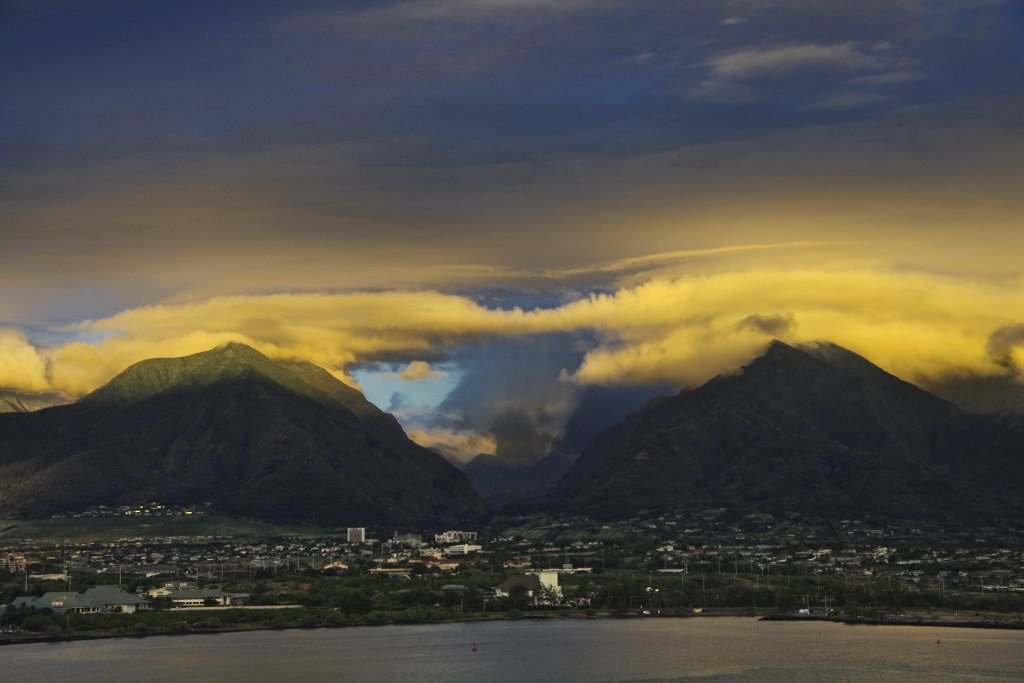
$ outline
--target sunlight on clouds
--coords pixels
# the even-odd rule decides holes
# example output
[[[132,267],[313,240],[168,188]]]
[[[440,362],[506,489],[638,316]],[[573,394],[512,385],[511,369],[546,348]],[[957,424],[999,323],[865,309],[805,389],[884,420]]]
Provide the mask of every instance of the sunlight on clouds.
[[[42,392],[49,388],[46,372],[46,362],[37,350],[28,341],[24,335],[17,331],[0,328],[0,388],[15,389],[30,392]]]
[[[409,431],[408,436],[419,445],[436,450],[449,460],[457,462],[467,462],[482,453],[493,454],[498,450],[494,434],[455,430],[446,428],[416,428]]]
[[[447,373],[443,371],[435,370],[430,364],[425,361],[419,360],[413,360],[397,373],[399,378],[406,381],[422,381],[430,379],[437,379],[445,377]]]
[[[848,347],[904,378],[932,377],[954,369],[987,374],[999,372],[986,347],[988,336],[1008,320],[1024,319],[1024,291],[998,283],[960,280],[927,274],[879,270],[842,271],[802,270],[778,272],[760,270],[654,282],[584,303],[604,312],[601,316],[609,321],[607,342],[587,356],[574,378],[581,382],[614,383],[627,376],[635,380],[665,378],[691,385],[736,367],[743,357],[751,358],[770,336],[736,324],[751,315],[784,315],[792,320],[792,329],[781,337],[794,342],[826,339]]]
[[[773,336],[796,342],[824,339],[844,345],[911,382],[952,371],[985,374],[1005,373],[1006,358],[994,358],[989,337],[1024,320],[1024,288],[995,280],[950,277],[878,266],[755,267],[745,262],[735,270],[685,275],[660,273],[646,281],[546,309],[488,308],[466,297],[434,291],[283,294],[221,297],[190,303],[147,306],[74,326],[78,339],[53,348],[35,349],[18,333],[0,334],[0,385],[33,390],[55,389],[79,396],[99,386],[128,365],[146,358],[196,353],[233,340],[249,344],[272,357],[309,359],[354,385],[348,373],[358,362],[406,363],[398,372],[403,380],[419,381],[440,376],[431,364],[456,346],[479,343],[490,337],[515,337],[552,333],[587,334],[593,341],[579,368],[563,368],[563,378],[580,383],[607,384],[664,381],[690,386],[734,369],[756,355]],[[1022,348],[1015,342],[1005,351],[1019,361]]]

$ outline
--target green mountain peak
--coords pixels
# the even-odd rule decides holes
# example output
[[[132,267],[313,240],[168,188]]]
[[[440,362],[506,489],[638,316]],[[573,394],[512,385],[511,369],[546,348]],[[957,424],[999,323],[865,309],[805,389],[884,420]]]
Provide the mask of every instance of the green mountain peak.
[[[105,385],[82,399],[82,403],[116,405],[120,406],[138,402],[166,391],[177,390],[200,389],[225,380],[236,380],[253,375],[262,377],[295,392],[329,405],[344,407],[359,415],[381,414],[379,410],[367,401],[359,391],[343,383],[326,370],[306,361],[272,359],[248,345],[236,342],[230,342],[207,351],[183,357],[148,359],[130,366]]]

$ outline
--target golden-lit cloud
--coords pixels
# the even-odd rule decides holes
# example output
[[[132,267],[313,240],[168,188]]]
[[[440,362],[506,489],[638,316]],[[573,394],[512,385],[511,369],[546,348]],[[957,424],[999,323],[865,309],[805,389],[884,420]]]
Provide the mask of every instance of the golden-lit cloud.
[[[435,379],[445,377],[447,373],[433,368],[428,362],[420,360],[413,360],[397,373],[398,378],[407,381],[423,381],[429,379]]]
[[[494,454],[498,448],[494,434],[458,430],[447,428],[415,428],[409,430],[408,435],[411,439],[420,445],[435,450],[451,461],[462,462],[467,462],[482,453]]]
[[[0,387],[31,392],[41,392],[49,389],[49,382],[46,375],[46,364],[44,358],[28,341],[25,336],[18,331],[0,328]]]
[[[34,348],[19,334],[0,335],[0,384],[35,391],[53,389],[79,396],[101,385],[130,364],[147,358],[193,354],[232,340],[250,344],[274,358],[304,358],[324,366],[349,383],[348,371],[357,363],[405,363],[398,373],[406,381],[439,376],[430,361],[444,357],[449,349],[495,337],[515,337],[551,333],[578,333],[591,344],[578,368],[564,368],[565,381],[602,384],[661,381],[691,386],[738,367],[758,353],[772,337],[797,342],[825,339],[844,345],[909,381],[933,378],[949,372],[998,374],[1020,359],[1023,347],[1014,331],[1024,318],[1024,290],[1021,280],[941,275],[874,264],[836,261],[801,267],[789,263],[768,265],[741,260],[732,268],[720,262],[716,272],[661,269],[646,279],[636,277],[609,293],[595,294],[546,308],[491,308],[465,296],[428,290],[333,293],[304,293],[217,297],[195,302],[137,307],[106,318],[82,322],[69,330],[76,340],[51,347]],[[992,352],[993,334],[1002,329],[998,353]]]

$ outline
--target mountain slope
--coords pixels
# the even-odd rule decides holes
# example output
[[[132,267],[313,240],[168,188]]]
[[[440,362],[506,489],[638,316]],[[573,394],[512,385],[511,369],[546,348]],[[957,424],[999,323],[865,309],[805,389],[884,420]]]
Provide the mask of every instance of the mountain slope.
[[[148,360],[131,367],[102,388],[74,404],[23,415],[0,415],[0,514],[40,515],[77,510],[90,505],[153,499],[174,503],[210,502],[223,513],[277,520],[360,524],[381,523],[446,523],[480,511],[480,500],[464,476],[440,456],[411,442],[393,417],[378,410],[359,393],[312,364],[274,361],[243,345],[234,344],[185,358]]]
[[[31,412],[45,408],[68,403],[72,400],[62,393],[55,392],[31,393],[12,390],[0,390],[0,413],[24,413]]]
[[[461,468],[463,472],[471,482],[474,488],[482,497],[491,501],[498,499],[507,500],[537,496],[550,492],[576,459],[575,455],[554,452],[540,458],[525,459],[503,458],[490,454],[480,454]]]
[[[775,341],[765,354],[733,375],[717,377],[699,388],[653,402],[598,438],[561,480],[555,494],[559,504],[610,513],[657,507],[688,505],[729,505],[820,514],[869,513],[910,517],[1002,513],[1015,508],[1015,486],[1023,484],[1024,420],[968,415],[948,403],[881,370],[856,354],[825,342],[798,348]]]
[[[1012,375],[992,376],[958,376],[952,375],[937,381],[927,387],[931,391],[941,397],[970,412],[979,413],[1010,413],[1024,415],[1024,382]]]

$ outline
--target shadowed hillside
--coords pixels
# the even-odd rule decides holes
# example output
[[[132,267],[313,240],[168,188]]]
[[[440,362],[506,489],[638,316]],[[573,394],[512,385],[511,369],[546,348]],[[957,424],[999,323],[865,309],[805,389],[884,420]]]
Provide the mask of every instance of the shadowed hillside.
[[[585,451],[559,483],[553,505],[605,514],[684,505],[719,505],[821,514],[871,513],[907,517],[958,517],[966,515],[1012,514],[1020,508],[1020,488],[1024,483],[1024,418],[972,415],[881,370],[864,359],[836,345],[820,343],[797,348],[775,341],[764,355],[732,375],[717,377],[699,388],[653,402],[601,436]]]
[[[341,523],[446,523],[480,511],[480,500],[464,476],[440,456],[411,442],[393,417],[375,408],[357,391],[310,363],[274,361],[245,345],[233,344],[185,358],[148,360],[131,367],[102,388],[74,404],[29,413],[0,415],[0,514],[37,516],[78,510],[88,506],[154,499],[171,503],[212,502],[217,512],[272,520]]]

